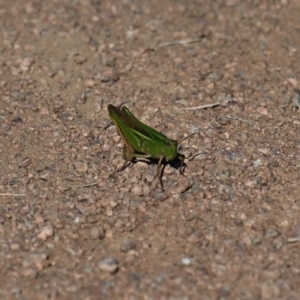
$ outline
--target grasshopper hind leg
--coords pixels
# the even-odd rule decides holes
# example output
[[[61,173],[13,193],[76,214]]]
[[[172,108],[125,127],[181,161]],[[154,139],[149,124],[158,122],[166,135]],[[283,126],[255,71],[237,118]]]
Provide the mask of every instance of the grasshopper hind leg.
[[[123,156],[124,160],[125,160],[123,165],[119,168],[114,171],[111,175],[115,174],[116,173],[120,172],[124,170],[130,165],[134,164],[136,161],[136,157],[135,159],[134,153],[132,149],[127,147],[128,146],[124,145],[123,150]]]
[[[134,163],[134,160],[130,160],[132,161],[125,161],[123,165],[121,167],[114,171],[114,173],[120,172],[126,169],[126,168]]]
[[[136,162],[136,160],[133,149],[126,146],[126,143],[123,148],[123,157],[125,161],[121,168],[118,169],[114,172],[118,172],[122,171],[130,165],[131,165]]]

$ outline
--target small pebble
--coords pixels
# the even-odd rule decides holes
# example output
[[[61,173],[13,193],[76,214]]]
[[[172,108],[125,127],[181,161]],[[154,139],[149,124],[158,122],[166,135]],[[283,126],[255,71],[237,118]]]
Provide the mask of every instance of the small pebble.
[[[29,206],[24,206],[20,209],[20,213],[23,215],[27,215],[30,211],[30,210]]]
[[[48,181],[50,177],[50,175],[48,171],[47,171],[40,173],[39,177],[41,180]]]
[[[22,167],[29,167],[27,166],[31,165],[32,161],[30,160],[32,159],[26,158],[25,159],[20,162],[19,162],[18,166],[21,168]]]
[[[89,215],[88,217],[87,215],[86,221],[89,223],[97,223],[99,219],[100,218],[96,215]]]
[[[37,236],[37,238],[43,241],[44,241],[49,237],[53,236],[54,235],[54,231],[52,226],[48,225],[48,226],[43,227],[40,232]]]
[[[13,242],[12,244],[11,242],[10,249],[13,251],[19,251],[20,249],[21,248],[19,243]]]
[[[110,217],[112,217],[114,213],[111,207],[107,207],[106,210],[106,215]]]
[[[280,235],[280,232],[275,229],[271,228],[271,229],[266,230],[264,237],[267,238],[273,237],[272,238],[279,236],[277,235]]]
[[[39,216],[38,215],[35,219],[36,224],[40,225],[44,223],[45,221],[43,217]]]
[[[123,238],[121,242],[120,249],[123,252],[128,252],[130,250],[134,249],[136,247],[136,243],[135,239],[134,239],[130,237],[126,237],[124,238]]]
[[[298,81],[295,79],[290,77],[289,79],[288,77],[288,81],[295,89],[297,87]]]
[[[117,259],[108,257],[100,261],[98,267],[99,265],[100,270],[106,272],[111,273],[109,274],[114,274],[118,271],[119,267],[119,263]]]
[[[192,234],[188,236],[186,240],[188,244],[195,244],[199,242],[199,236],[198,232],[193,232]]]
[[[271,152],[270,149],[266,148],[259,148],[258,151],[259,152],[267,156],[268,154],[269,156]]]
[[[184,265],[189,266],[187,265],[191,265],[192,261],[190,258],[182,258],[181,260],[181,264]]]
[[[74,162],[74,166],[76,170],[77,171],[81,173],[86,173],[88,169],[88,165],[86,163],[80,162]]]
[[[254,167],[259,167],[263,165],[263,164],[261,160],[262,159],[256,159],[258,160],[254,161],[254,164],[253,162]]]
[[[118,144],[120,142],[121,138],[119,135],[116,135],[112,137],[113,142],[116,144]]]
[[[34,63],[34,59],[29,57],[27,57],[23,59],[20,64],[20,68],[23,72],[27,72]]]
[[[0,133],[2,131],[3,132],[11,130],[11,126],[10,126],[7,124],[4,123],[0,125]]]
[[[246,186],[250,188],[254,188],[256,186],[257,182],[257,180],[253,179],[254,180],[249,180],[245,182],[245,186]]]
[[[42,107],[39,112],[41,116],[42,115],[49,115],[49,111],[46,107]]]
[[[49,258],[47,254],[45,253],[36,253],[31,256],[31,265],[35,265],[39,271],[45,269],[48,265],[49,267]]]
[[[190,178],[183,177],[178,180],[178,184],[174,187],[172,188],[171,193],[171,194],[175,195],[173,194],[178,194],[183,193],[188,190],[191,186],[189,179]]]
[[[27,268],[22,271],[22,275],[27,278],[34,279],[37,277],[38,273],[38,271],[31,268]]]
[[[87,81],[86,79],[84,83],[86,87],[92,87],[96,85],[94,84],[96,84],[94,80],[90,79],[87,79]]]
[[[126,263],[132,264],[133,263],[139,258],[139,253],[135,250],[131,250],[127,252],[125,259]]]
[[[268,109],[264,107],[259,107],[258,109],[257,107],[257,112],[262,115],[268,115]]]
[[[139,185],[134,185],[134,186],[131,190],[135,195],[139,196],[143,195],[143,190],[141,186]]]
[[[91,230],[91,237],[96,240],[97,239],[104,239],[105,235],[105,229],[103,227],[99,226],[97,227],[93,227]]]

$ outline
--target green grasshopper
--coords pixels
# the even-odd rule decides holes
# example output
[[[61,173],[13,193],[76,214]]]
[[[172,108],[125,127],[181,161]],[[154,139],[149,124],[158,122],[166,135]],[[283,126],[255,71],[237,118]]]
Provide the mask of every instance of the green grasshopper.
[[[109,104],[107,108],[110,116],[116,127],[124,143],[123,152],[123,156],[125,161],[123,166],[118,171],[124,170],[128,162],[133,162],[140,158],[151,159],[158,159],[157,174],[163,191],[163,185],[161,175],[161,167],[163,160],[169,161],[180,160],[181,164],[179,170],[182,175],[183,171],[185,156],[179,153],[178,152],[178,144],[176,140],[169,139],[161,133],[138,120],[129,110],[125,105],[121,108]]]

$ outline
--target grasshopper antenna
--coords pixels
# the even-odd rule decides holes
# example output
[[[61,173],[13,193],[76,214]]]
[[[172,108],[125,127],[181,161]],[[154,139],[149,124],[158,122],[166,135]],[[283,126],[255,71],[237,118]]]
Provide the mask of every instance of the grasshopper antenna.
[[[187,139],[192,136],[197,135],[195,134],[199,134],[199,132],[195,132],[185,137],[178,141],[178,145],[179,144],[183,141]]]

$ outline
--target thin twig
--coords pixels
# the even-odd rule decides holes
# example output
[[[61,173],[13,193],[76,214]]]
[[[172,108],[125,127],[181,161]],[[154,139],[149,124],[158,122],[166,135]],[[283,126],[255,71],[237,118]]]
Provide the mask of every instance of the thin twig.
[[[23,197],[27,195],[25,194],[18,194],[4,193],[0,193],[0,196],[12,196]]]
[[[184,109],[182,110],[193,110],[204,109],[214,107],[220,105],[220,102],[216,102],[216,103],[207,104],[199,106],[193,107],[182,108]]]
[[[199,134],[199,132],[195,132],[191,134],[190,134],[187,136],[178,141],[178,145],[179,144],[183,141],[197,134]]]
[[[188,222],[196,219],[202,221],[203,221],[203,219],[195,215],[191,217],[187,218],[185,216],[181,211],[180,215],[182,220],[186,221]]]
[[[295,237],[291,238],[288,238],[287,241],[288,243],[292,243],[299,242],[300,241],[300,237]]]
[[[82,188],[87,187],[94,186],[98,184],[98,182],[93,183],[89,184],[75,186],[71,186],[69,187],[70,189],[75,188]]]
[[[182,45],[192,43],[200,42],[203,39],[201,38],[186,38],[188,39],[177,40],[169,42],[164,42],[158,45],[158,48],[169,47],[167,46]]]
[[[207,154],[202,151],[199,152],[195,153],[195,154],[188,157],[185,159],[188,159],[188,161],[192,161],[193,159],[199,155],[203,154]]]
[[[237,120],[241,122],[247,123],[248,125],[253,126],[254,122],[251,120],[246,120],[241,118],[229,116],[227,115],[224,117],[228,117],[226,118]]]

